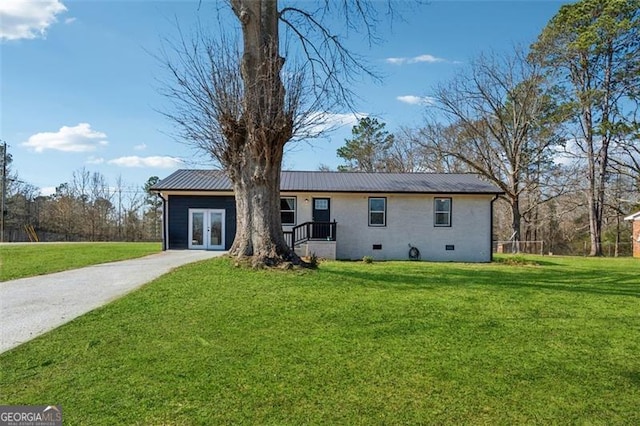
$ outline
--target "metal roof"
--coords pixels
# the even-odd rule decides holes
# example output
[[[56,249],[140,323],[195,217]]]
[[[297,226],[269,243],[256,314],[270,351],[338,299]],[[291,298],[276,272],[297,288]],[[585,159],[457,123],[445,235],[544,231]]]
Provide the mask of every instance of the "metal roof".
[[[319,171],[283,171],[281,175],[281,192],[355,192],[378,193],[475,193],[498,194],[503,192],[493,184],[483,180],[476,174],[401,173],[330,172]],[[151,189],[157,191],[232,191],[232,184],[223,170],[191,170],[183,169],[175,172],[156,184]]]

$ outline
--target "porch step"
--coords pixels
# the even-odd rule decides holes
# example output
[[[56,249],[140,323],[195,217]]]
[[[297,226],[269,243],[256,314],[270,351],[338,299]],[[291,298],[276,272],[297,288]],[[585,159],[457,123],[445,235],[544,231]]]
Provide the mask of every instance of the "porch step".
[[[301,243],[303,244],[299,244],[294,247],[294,251],[298,256],[302,257],[307,256],[307,244],[305,243]]]
[[[310,240],[306,242],[301,244],[300,244],[294,248],[295,253],[299,256],[303,257],[307,257],[315,254],[319,258],[331,260],[336,260],[336,241],[316,240]]]

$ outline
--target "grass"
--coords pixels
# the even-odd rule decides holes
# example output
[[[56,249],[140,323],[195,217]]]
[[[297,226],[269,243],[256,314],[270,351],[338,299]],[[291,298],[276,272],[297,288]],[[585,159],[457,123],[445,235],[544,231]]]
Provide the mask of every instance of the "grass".
[[[73,243],[39,244],[12,244],[0,245],[0,282],[20,278],[51,273],[102,263],[140,257],[161,251],[161,243],[141,243],[119,242],[117,243]]]
[[[640,279],[640,261],[632,259],[599,259],[526,256],[525,264],[504,262],[498,264],[459,264],[412,262],[325,262],[314,272],[252,271],[233,267],[229,259],[216,259],[182,267],[132,294],[0,356],[0,404],[62,404],[66,425],[159,424],[169,425],[262,424],[640,424]]]

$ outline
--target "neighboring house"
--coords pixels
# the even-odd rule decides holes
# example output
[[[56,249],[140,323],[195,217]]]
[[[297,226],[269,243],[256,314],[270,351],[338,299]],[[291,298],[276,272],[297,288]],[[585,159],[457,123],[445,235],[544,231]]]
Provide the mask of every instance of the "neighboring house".
[[[501,192],[497,187],[472,174],[378,173],[301,171],[283,171],[281,177],[281,216],[286,239],[300,255],[309,255],[313,253],[322,258],[339,259],[361,259],[367,255],[379,260],[409,259],[411,246],[418,249],[420,259],[439,261],[489,262],[492,257],[492,230],[493,202]],[[164,201],[164,249],[204,249],[225,250],[230,248],[235,237],[236,219],[235,202],[231,184],[224,172],[215,170],[179,170],[154,185],[153,190],[158,192]],[[416,258],[414,249],[411,253]]]
[[[640,211],[624,218],[624,219],[628,221],[632,221],[632,237],[633,257],[640,258]]]

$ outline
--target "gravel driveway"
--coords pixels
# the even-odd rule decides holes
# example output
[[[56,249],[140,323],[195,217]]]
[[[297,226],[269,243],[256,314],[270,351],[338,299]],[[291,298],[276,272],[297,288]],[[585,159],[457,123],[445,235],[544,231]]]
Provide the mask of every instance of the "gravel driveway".
[[[15,347],[63,324],[81,315],[120,297],[181,265],[222,255],[227,252],[181,250],[179,251],[167,251],[135,259],[102,264],[51,274],[8,281],[0,283],[0,353]]]

